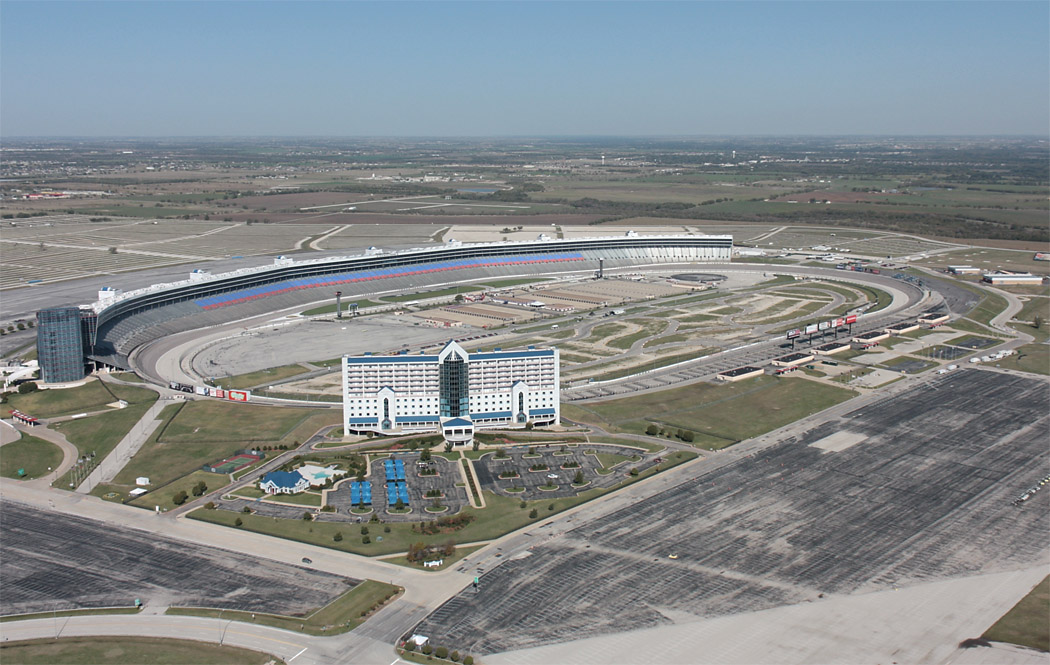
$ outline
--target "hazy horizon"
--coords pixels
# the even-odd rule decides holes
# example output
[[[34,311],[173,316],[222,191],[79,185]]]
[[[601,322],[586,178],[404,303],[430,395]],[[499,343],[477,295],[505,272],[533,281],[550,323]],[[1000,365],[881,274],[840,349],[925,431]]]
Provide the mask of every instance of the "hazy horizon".
[[[7,138],[342,138],[805,137],[1046,137],[1050,132],[1050,2],[660,2],[495,2],[386,3],[370,2],[37,2],[4,1],[0,36],[0,136]]]

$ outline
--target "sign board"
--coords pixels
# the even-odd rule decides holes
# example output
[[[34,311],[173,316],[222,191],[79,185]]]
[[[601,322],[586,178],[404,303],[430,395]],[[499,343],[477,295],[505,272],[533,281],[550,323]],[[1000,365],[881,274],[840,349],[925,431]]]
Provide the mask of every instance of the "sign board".
[[[790,340],[799,337],[802,333],[801,329],[794,329],[787,332],[786,338]]]
[[[806,326],[805,331],[806,334],[813,334],[817,332],[818,330],[818,325],[816,324],[810,324]]]
[[[831,327],[831,323],[828,321],[823,321],[825,322],[820,322],[818,325],[818,329],[822,331],[826,330]]]
[[[226,390],[222,389],[214,388],[209,388],[209,396],[216,397],[222,399],[226,399]]]
[[[227,399],[231,401],[246,402],[250,401],[250,391],[233,390],[229,390],[227,393]]]
[[[199,395],[207,396],[209,394],[209,390],[207,387],[197,386],[195,388],[195,393]]]
[[[845,322],[844,318],[837,318],[832,321],[832,326],[835,328],[842,327],[845,323]]]
[[[855,315],[850,315],[846,317],[845,318],[845,322],[848,326],[856,322],[858,317],[854,314]]]

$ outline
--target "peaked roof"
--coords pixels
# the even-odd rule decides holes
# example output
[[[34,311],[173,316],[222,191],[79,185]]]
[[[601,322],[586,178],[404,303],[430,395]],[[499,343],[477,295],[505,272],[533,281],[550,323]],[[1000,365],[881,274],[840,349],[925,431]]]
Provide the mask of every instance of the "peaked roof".
[[[271,482],[280,487],[294,487],[305,479],[299,471],[286,472],[282,471],[273,471],[264,475],[261,482],[264,484]]]
[[[443,427],[452,426],[471,426],[474,424],[471,420],[464,418],[457,418],[459,417],[444,421],[442,424]]]

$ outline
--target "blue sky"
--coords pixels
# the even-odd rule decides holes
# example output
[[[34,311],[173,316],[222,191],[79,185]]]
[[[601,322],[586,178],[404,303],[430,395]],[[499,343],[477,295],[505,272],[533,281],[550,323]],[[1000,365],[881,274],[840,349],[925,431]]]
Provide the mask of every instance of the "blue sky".
[[[1050,2],[582,2],[320,2],[4,2],[0,6],[0,133],[4,136],[181,136],[284,135],[395,136],[827,134],[1048,134],[1050,130]]]

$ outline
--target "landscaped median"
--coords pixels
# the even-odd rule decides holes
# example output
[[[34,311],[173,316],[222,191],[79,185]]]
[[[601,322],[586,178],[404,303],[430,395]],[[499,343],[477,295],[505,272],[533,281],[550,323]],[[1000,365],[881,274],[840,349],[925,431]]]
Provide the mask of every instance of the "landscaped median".
[[[402,587],[367,579],[346,592],[327,605],[306,616],[300,617],[209,608],[169,608],[165,614],[219,618],[264,625],[276,628],[320,636],[337,634],[349,631],[366,621],[368,617],[402,592]]]

